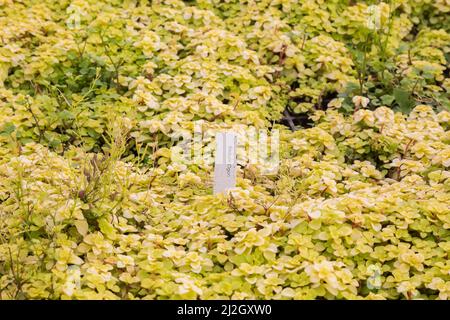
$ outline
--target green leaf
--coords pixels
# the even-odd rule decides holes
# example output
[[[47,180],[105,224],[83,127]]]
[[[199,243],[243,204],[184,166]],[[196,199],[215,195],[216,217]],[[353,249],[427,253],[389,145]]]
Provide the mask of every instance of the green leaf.
[[[359,84],[352,82],[348,82],[350,83],[347,83],[345,91],[347,94],[352,96],[354,92],[356,92],[360,89]]]
[[[116,231],[112,224],[108,222],[106,218],[100,218],[98,222],[99,227],[102,233],[108,237],[108,238],[113,239],[116,237]]]
[[[395,97],[391,95],[384,95],[380,97],[382,104],[386,105],[387,106],[391,106],[395,99]]]
[[[375,86],[375,84],[373,82],[369,81],[365,83],[365,87],[369,89],[372,88],[376,87]]]
[[[395,88],[393,92],[395,99],[395,100],[398,105],[398,110],[406,114],[410,112],[414,105],[414,101],[411,96],[409,92],[400,88]]]
[[[49,146],[52,148],[56,148],[61,145],[61,141],[58,139],[54,139],[50,141]]]
[[[62,120],[71,120],[75,118],[73,114],[69,111],[68,110],[64,110],[58,113],[58,117]]]
[[[0,136],[8,136],[15,131],[16,127],[14,124],[9,122],[10,123],[6,123],[3,128],[0,132]]]

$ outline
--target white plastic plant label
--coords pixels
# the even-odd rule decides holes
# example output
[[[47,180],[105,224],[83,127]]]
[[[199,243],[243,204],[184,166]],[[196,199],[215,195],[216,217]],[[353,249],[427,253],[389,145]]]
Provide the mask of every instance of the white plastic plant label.
[[[237,161],[236,157],[237,139],[237,134],[230,132],[218,132],[216,135],[216,152],[215,156],[214,179],[214,194],[225,192],[229,189],[236,187],[236,167]]]

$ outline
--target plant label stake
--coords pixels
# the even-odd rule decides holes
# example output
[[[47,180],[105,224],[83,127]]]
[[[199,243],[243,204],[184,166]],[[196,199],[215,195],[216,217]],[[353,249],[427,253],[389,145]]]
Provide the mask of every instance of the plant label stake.
[[[216,135],[216,150],[215,157],[214,180],[214,194],[225,192],[229,189],[236,187],[236,167],[237,159],[236,161],[237,136],[235,133],[225,132],[218,132]]]

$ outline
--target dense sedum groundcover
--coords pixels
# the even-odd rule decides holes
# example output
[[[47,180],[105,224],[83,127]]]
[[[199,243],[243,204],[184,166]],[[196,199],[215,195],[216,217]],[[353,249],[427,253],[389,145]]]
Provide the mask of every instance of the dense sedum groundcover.
[[[444,0],[347,1],[343,0],[201,1],[0,0],[0,299],[450,299],[450,74],[450,1]],[[206,131],[231,129],[239,133],[249,127],[280,132],[280,159],[278,172],[267,175],[259,165],[239,163],[236,188],[225,194],[212,194],[212,164],[204,161],[186,162],[173,161],[178,136],[192,131],[196,122]],[[295,129],[282,124],[285,108],[299,116]],[[212,148],[215,142],[209,137],[202,148]]]

